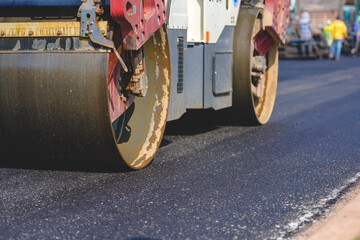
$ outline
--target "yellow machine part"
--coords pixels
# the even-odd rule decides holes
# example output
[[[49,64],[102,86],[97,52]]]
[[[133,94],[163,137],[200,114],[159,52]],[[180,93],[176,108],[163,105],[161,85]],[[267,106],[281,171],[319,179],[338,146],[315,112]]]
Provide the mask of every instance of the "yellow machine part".
[[[43,37],[60,36],[67,37],[76,36],[80,36],[80,22],[72,21],[62,22],[57,21],[55,22],[27,22],[5,23],[0,23],[0,37]],[[108,22],[106,21],[98,21],[97,24],[99,28],[101,33],[106,37],[107,36]]]

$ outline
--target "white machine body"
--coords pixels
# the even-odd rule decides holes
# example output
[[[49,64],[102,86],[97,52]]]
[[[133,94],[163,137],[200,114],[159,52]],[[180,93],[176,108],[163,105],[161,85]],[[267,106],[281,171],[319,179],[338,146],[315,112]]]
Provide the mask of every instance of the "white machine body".
[[[187,41],[190,43],[216,43],[220,36],[226,26],[235,26],[237,19],[240,6],[240,0],[167,0],[167,6],[169,18],[168,19],[168,29],[187,29]]]

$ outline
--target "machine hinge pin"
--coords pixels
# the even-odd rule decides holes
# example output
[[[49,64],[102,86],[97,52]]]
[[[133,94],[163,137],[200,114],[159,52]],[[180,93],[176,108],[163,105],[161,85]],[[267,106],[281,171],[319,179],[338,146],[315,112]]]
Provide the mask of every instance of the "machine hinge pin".
[[[125,63],[118,52],[114,46],[113,50],[120,63],[121,66],[125,72],[128,72],[128,69]]]

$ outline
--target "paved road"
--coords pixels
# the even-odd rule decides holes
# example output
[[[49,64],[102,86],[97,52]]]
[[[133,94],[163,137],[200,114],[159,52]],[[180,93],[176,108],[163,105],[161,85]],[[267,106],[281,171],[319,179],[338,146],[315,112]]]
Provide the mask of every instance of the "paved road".
[[[344,58],[340,62],[326,61],[280,61],[281,70],[278,97],[273,117],[268,125],[261,127],[247,127],[211,122],[204,123],[198,118],[190,120],[194,115],[187,115],[180,121],[169,123],[162,146],[152,165],[143,171],[121,173],[111,169],[94,170],[41,168],[34,166],[12,166],[1,161],[0,170],[0,239],[131,239],[262,239],[289,238],[302,227],[326,212],[329,207],[360,178],[360,58]]]

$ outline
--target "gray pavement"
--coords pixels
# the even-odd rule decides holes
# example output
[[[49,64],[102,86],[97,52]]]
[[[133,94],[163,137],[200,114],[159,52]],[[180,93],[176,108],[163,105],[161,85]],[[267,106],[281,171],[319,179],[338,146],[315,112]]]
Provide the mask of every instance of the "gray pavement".
[[[153,163],[146,169],[134,172],[119,172],[114,168],[89,169],[26,165],[11,165],[11,158],[1,156],[0,171],[0,239],[202,239],[261,239],[290,238],[303,227],[320,216],[360,179],[360,162],[360,58],[343,58],[340,62],[311,60],[307,61],[281,61],[278,96],[273,116],[268,125],[260,127],[250,127],[225,124],[209,119],[207,114],[190,113],[178,121],[169,123],[162,146]]]

